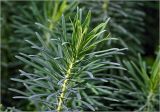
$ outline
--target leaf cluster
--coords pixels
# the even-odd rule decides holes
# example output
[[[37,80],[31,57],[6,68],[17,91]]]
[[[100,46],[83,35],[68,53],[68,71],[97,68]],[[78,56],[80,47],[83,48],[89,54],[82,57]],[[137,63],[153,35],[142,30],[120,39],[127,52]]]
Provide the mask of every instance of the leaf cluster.
[[[42,46],[39,46],[28,40],[28,41],[32,46],[32,48],[37,49],[40,53],[33,55],[28,55],[20,52],[20,56],[16,56],[17,58],[33,67],[34,67],[34,73],[28,73],[20,70],[22,76],[27,77],[24,79],[18,79],[12,78],[12,80],[17,81],[23,83],[26,88],[28,89],[28,93],[13,89],[9,90],[16,91],[24,96],[17,96],[13,98],[24,98],[28,99],[32,101],[36,104],[41,104],[36,108],[39,110],[55,110],[59,111],[64,110],[68,111],[73,109],[76,110],[80,110],[84,108],[92,110],[97,110],[101,107],[109,108],[100,102],[100,98],[108,100],[110,98],[97,96],[98,95],[103,95],[103,93],[106,93],[105,87],[99,85],[108,82],[110,79],[98,77],[100,73],[112,68],[118,69],[122,69],[118,63],[107,61],[104,59],[108,56],[111,56],[115,54],[121,54],[122,49],[115,48],[104,50],[98,51],[94,51],[94,48],[100,43],[113,38],[109,38],[108,33],[105,38],[99,38],[99,35],[105,32],[104,28],[108,22],[109,19],[106,20],[106,22],[100,24],[92,30],[90,32],[89,26],[91,15],[90,11],[83,22],[82,13],[82,9],[77,9],[77,13],[73,21],[71,19],[72,29],[72,33],[68,33],[66,29],[65,20],[64,16],[62,16],[62,22],[61,20],[62,28],[62,33],[57,34],[55,38],[53,34],[53,36],[50,40],[50,46],[47,45],[39,33],[35,33]]]

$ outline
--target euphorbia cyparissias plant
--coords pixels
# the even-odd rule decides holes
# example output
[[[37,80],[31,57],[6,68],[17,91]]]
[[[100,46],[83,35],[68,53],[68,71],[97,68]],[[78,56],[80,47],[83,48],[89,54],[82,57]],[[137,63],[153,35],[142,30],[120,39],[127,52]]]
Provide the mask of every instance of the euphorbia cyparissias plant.
[[[116,54],[124,54],[120,52],[125,49],[112,48],[110,49],[105,49],[97,51],[94,49],[101,43],[115,38],[109,38],[109,33],[104,30],[109,20],[108,18],[104,23],[100,24],[91,31],[89,26],[91,17],[91,12],[88,12],[87,17],[84,19],[82,16],[82,10],[77,8],[77,13],[73,21],[71,20],[72,27],[71,31],[67,31],[65,19],[63,15],[62,17],[61,28],[57,27],[59,32],[54,35],[50,32],[52,36],[50,39],[49,43],[46,44],[42,37],[41,38],[42,33],[35,33],[41,44],[43,46],[39,46],[28,40],[27,40],[32,46],[32,48],[39,50],[39,53],[34,55],[28,55],[20,52],[20,56],[15,56],[19,59],[33,67],[34,69],[33,73],[28,73],[20,70],[22,76],[24,76],[27,78],[19,79],[11,78],[15,81],[22,82],[29,92],[24,92],[13,89],[9,89],[19,93],[23,95],[14,97],[15,98],[25,98],[30,100],[34,103],[38,110],[44,111],[45,110],[55,110],[59,112],[61,111],[82,110],[106,110],[109,108],[100,100],[113,100],[106,97],[105,94],[107,91],[107,86],[101,86],[107,83],[111,79],[105,77],[105,73],[109,69],[124,69],[117,63],[109,61],[109,57]],[[102,33],[105,37],[100,36]]]

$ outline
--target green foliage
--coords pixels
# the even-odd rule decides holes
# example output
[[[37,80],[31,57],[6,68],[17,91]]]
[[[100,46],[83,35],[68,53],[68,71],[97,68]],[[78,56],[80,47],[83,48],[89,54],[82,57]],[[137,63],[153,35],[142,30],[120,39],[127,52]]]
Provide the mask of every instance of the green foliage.
[[[45,43],[40,35],[41,34],[36,33],[37,38],[41,42],[41,46],[38,46],[32,42],[28,41],[32,46],[34,48],[40,51],[40,53],[33,55],[27,55],[20,52],[20,56],[16,56],[17,58],[30,65],[34,68],[34,73],[28,73],[20,70],[22,76],[26,77],[26,79],[18,79],[12,78],[12,80],[17,81],[23,83],[28,90],[28,92],[24,92],[13,89],[9,90],[16,91],[24,96],[17,96],[13,98],[25,98],[31,100],[37,106],[37,110],[55,110],[59,111],[63,110],[68,111],[73,109],[76,110],[83,110],[84,108],[92,110],[100,110],[100,107],[108,108],[100,101],[101,98],[107,100],[107,97],[101,97],[96,95],[103,95],[107,90],[105,87],[101,86],[104,83],[108,82],[109,79],[105,78],[100,78],[99,74],[110,69],[122,69],[119,64],[108,61],[106,61],[105,57],[110,56],[116,54],[121,54],[122,49],[114,48],[106,50],[98,51],[94,51],[95,47],[102,42],[113,38],[109,38],[109,34],[104,38],[99,38],[99,34],[104,33],[103,27],[104,28],[108,22],[108,20],[104,23],[100,24],[92,30],[90,31],[89,25],[90,21],[91,13],[89,12],[83,23],[82,13],[82,9],[78,10],[73,22],[71,21],[72,25],[72,29],[71,34],[66,31],[65,20],[62,15],[62,28],[63,33],[59,32],[59,36],[54,37],[54,35],[50,40],[50,47]]]
[[[10,78],[13,77],[13,74],[16,74],[18,68],[20,64],[14,57],[18,50],[18,47],[16,52],[13,46],[15,46],[14,41],[15,43],[15,39],[13,39],[13,29],[11,29],[11,23],[10,16],[15,10],[16,9],[10,10],[7,9],[10,7],[17,6],[17,4],[15,3],[11,4],[7,2],[2,2],[1,5],[1,25],[0,23],[1,29],[1,37],[0,42],[1,42],[0,46],[1,50],[1,69],[0,68],[1,76],[1,101],[5,108],[6,105],[4,104],[8,104],[10,103],[14,104],[15,103],[14,100],[13,101],[11,97],[7,97],[12,95],[10,93],[9,95],[8,88],[10,86],[15,86],[15,83],[13,83],[11,84]]]
[[[160,49],[157,55],[157,57],[152,67],[153,68],[147,68],[150,66],[147,66],[145,62],[141,59],[140,54],[139,57],[139,64],[136,64],[132,61],[124,61],[125,66],[129,73],[130,74],[126,74],[123,72],[118,76],[110,76],[113,77],[118,80],[112,82],[112,84],[116,86],[117,87],[117,91],[115,91],[112,97],[119,100],[121,102],[111,104],[109,105],[115,107],[120,110],[132,109],[135,111],[148,111],[146,112],[157,111],[159,108],[159,104],[160,104],[159,100],[160,90],[159,92],[160,86],[160,68],[159,70],[160,64]]]
[[[34,36],[34,32],[39,31],[43,26],[44,28],[42,31],[46,32],[46,30],[48,30],[47,32],[46,34],[45,32],[43,37],[47,44],[49,42],[50,38],[50,36],[48,32],[53,32],[53,30],[56,30],[57,25],[61,18],[61,14],[65,14],[65,17],[72,16],[75,8],[76,8],[77,4],[77,2],[67,2],[67,0],[63,0],[65,1],[51,1],[31,2],[27,3],[30,5],[24,5],[23,7],[19,7],[16,9],[21,11],[21,13],[16,15],[15,15],[12,17],[13,21],[13,27],[15,30],[16,35],[15,36],[16,38],[20,38],[20,40],[16,42],[18,42],[24,40],[29,40],[36,41],[36,39]],[[28,54],[28,45],[27,45],[20,51],[24,51],[25,50]],[[25,44],[25,42],[21,43],[20,44],[24,46]],[[23,36],[23,40],[22,38]],[[20,9],[21,8],[23,9]],[[44,10],[41,10],[42,9]]]
[[[145,16],[145,12],[141,10],[141,8],[144,4],[144,2],[133,2],[125,1],[127,2],[121,1],[116,1],[102,0],[100,1],[91,2],[89,1],[83,1],[81,2],[82,6],[83,7],[87,9],[91,9],[94,17],[92,21],[95,25],[96,24],[99,22],[103,21],[107,18],[110,17],[111,19],[108,29],[111,33],[112,37],[118,38],[120,41],[113,44],[112,42],[111,46],[122,46],[130,49],[129,52],[130,53],[135,56],[137,52],[139,52],[143,53],[143,50],[141,44],[142,44],[144,29],[144,24],[145,26],[144,20]]]
[[[22,2],[18,1],[14,2],[6,1],[2,1],[1,30],[1,54],[2,93],[2,103],[5,107],[0,106],[0,110],[8,112],[29,111],[101,111],[145,111],[150,112],[155,111],[159,111],[159,101],[160,73],[159,69],[160,63],[160,53],[157,53],[157,57],[155,60],[154,53],[158,43],[158,26],[156,22],[158,19],[158,8],[159,2],[145,1],[147,2],[100,0],[102,1],[87,1],[57,0],[55,1],[26,1]],[[126,50],[127,47],[128,49],[125,56],[121,55],[123,50]],[[77,4],[81,9],[76,10]],[[17,99],[10,99],[13,95]],[[18,69],[21,69],[19,76]],[[8,79],[12,76],[11,80]],[[13,10],[7,10],[11,8]],[[118,49],[124,47],[124,49]],[[18,56],[18,52],[21,52]]]
[[[1,103],[0,106],[0,112],[20,112],[20,111],[16,109],[13,107],[14,108],[8,107],[6,108],[8,109],[4,109],[3,105]]]
[[[9,86],[10,87],[15,87],[18,89],[22,89],[22,86],[12,81],[10,81],[10,77],[20,77],[15,74],[18,74],[18,69],[23,68],[32,71],[32,68],[30,68],[26,65],[25,65],[20,61],[19,61],[14,57],[19,53],[17,52],[33,53],[37,51],[33,50],[32,50],[24,40],[30,40],[36,43],[38,43],[37,39],[35,38],[34,33],[36,31],[40,31],[43,23],[47,29],[52,32],[55,31],[58,22],[61,21],[61,17],[62,13],[65,14],[65,17],[72,16],[73,12],[77,5],[77,2],[68,1],[64,0],[65,1],[47,1],[35,2],[31,1],[17,2],[2,1],[2,6],[1,29],[2,27],[1,34],[1,49],[2,55],[3,55],[1,59],[2,61],[1,65],[2,69],[1,68],[2,80],[2,102],[11,105],[17,104],[17,107],[28,109],[28,105],[27,107],[23,106],[27,104],[31,105],[26,102],[25,104],[22,100],[15,103],[15,101],[11,99],[12,93],[8,91]],[[43,38],[46,43],[50,37],[49,33],[44,34]],[[13,7],[16,7],[11,10],[7,10]],[[12,85],[9,84],[12,83]],[[6,97],[9,96],[11,97]]]

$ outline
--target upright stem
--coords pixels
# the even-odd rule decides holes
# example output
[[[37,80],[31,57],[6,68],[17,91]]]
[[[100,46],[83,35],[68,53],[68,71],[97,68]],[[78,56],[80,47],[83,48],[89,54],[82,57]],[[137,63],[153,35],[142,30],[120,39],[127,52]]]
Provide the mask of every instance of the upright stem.
[[[65,79],[62,85],[62,89],[59,99],[57,108],[57,112],[60,112],[62,108],[62,105],[63,101],[67,88],[67,84],[69,80],[70,74],[71,76],[71,71],[73,67],[74,61],[74,60],[73,58],[69,65],[69,67],[66,73]]]
[[[107,14],[108,10],[109,0],[104,0],[104,5],[103,3],[102,8],[104,12],[105,16],[108,16],[108,12]]]
[[[79,49],[83,39],[82,27],[81,26],[77,26],[80,27],[75,30],[77,31],[79,35],[78,35],[77,39],[80,39],[76,41],[75,50],[75,52],[71,52],[71,61],[69,63],[68,70],[67,68],[65,79],[63,82],[61,90],[61,93],[58,100],[58,105],[56,110],[58,111],[56,112],[60,112],[62,109],[62,105],[64,101],[65,94],[67,90],[67,84],[69,80],[69,79],[71,76],[72,71],[73,67],[73,66],[76,62],[78,58],[77,58],[79,53]]]

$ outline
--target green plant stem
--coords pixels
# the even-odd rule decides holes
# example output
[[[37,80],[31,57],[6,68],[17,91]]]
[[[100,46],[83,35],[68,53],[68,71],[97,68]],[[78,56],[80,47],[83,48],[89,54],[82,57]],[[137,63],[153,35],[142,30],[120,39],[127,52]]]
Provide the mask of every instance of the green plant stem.
[[[104,3],[102,7],[105,12],[107,8],[108,9],[109,0],[104,0]]]
[[[147,98],[146,107],[145,111],[148,112],[150,112],[152,109],[152,100],[154,96],[155,95],[151,92],[150,92]]]
[[[68,1],[64,0],[61,5],[60,9],[58,11],[58,6],[60,1],[55,1],[55,7],[53,8],[53,12],[51,17],[49,18],[53,21],[51,22],[53,23],[49,24],[48,28],[50,28],[48,29],[52,31],[53,30],[60,19],[62,15],[65,11],[66,9],[67,11],[67,2]],[[48,45],[50,41],[50,37],[51,37],[50,33],[47,32],[45,35],[46,39],[46,44]],[[50,2],[52,2],[51,0]]]
[[[60,112],[62,108],[62,105],[63,101],[67,88],[67,84],[69,80],[70,74],[71,76],[71,71],[75,62],[74,59],[75,58],[73,58],[69,65],[69,67],[66,73],[66,76],[64,81],[62,85],[62,89],[59,99],[57,110],[57,112]]]
[[[77,59],[79,51],[79,48],[81,44],[83,36],[81,31],[81,35],[80,33],[78,40],[79,39],[77,44],[76,45],[75,58],[72,53],[73,58],[72,56],[71,61],[69,64],[69,66],[66,73],[65,79],[62,85],[62,89],[60,90],[62,90],[60,95],[57,108],[57,112],[60,112],[62,108],[62,105],[63,101],[67,88],[67,84],[69,80],[70,76],[71,78],[70,74],[71,76],[71,71],[73,67],[73,66],[75,63]]]

